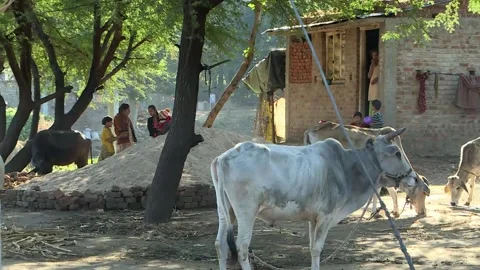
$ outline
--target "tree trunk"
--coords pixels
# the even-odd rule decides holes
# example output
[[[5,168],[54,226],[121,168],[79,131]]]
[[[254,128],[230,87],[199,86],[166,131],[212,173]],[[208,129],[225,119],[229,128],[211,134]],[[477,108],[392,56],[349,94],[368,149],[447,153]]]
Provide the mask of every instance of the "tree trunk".
[[[137,103],[138,105],[137,98],[137,94],[133,91],[136,91],[131,87],[130,86],[127,90],[128,92],[127,97],[128,95],[128,102],[130,106],[131,113],[130,114],[130,118],[134,127],[137,127],[138,114],[138,110]]]
[[[0,143],[2,142],[5,136],[6,132],[6,103],[2,95],[0,95]]]
[[[5,171],[6,173],[13,172],[17,172],[21,171],[30,163],[32,156],[32,141],[29,140],[21,150],[7,163],[5,167]]]
[[[38,127],[40,118],[40,114],[41,104],[38,104],[40,100],[41,96],[40,81],[40,76],[37,65],[36,65],[35,61],[32,61],[32,68],[33,84],[34,92],[33,94],[36,105],[33,111],[31,126],[31,130],[30,132],[29,139],[33,139],[37,133],[38,131]]]
[[[14,149],[23,128],[28,119],[32,109],[32,103],[30,100],[30,103],[26,102],[20,102],[16,112],[10,124],[4,139],[0,144],[0,154],[4,161]]]
[[[144,220],[148,223],[157,223],[169,221],[176,201],[176,192],[180,182],[185,162],[193,140],[199,85],[199,75],[202,70],[201,62],[205,33],[205,25],[208,12],[223,0],[211,0],[209,4],[199,4],[197,0],[184,0],[183,8],[184,16],[176,81],[175,98],[173,112],[173,125],[167,136],[148,195]]]
[[[255,45],[256,37],[261,20],[261,5],[258,1],[254,1],[255,8],[254,9],[255,16],[249,40],[248,50],[243,62],[238,69],[232,80],[224,91],[222,95],[210,112],[208,116],[203,125],[203,127],[211,128],[215,120],[219,113],[230,97],[237,88],[238,85],[250,66],[253,59],[255,49]]]

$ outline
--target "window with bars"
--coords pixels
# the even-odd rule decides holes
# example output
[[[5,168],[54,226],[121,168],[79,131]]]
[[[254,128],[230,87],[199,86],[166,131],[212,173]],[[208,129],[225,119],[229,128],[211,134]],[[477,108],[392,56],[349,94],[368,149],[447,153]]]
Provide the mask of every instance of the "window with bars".
[[[345,32],[344,31],[340,32],[326,33],[326,58],[327,62],[326,64],[327,78],[333,82],[344,81],[345,65]]]

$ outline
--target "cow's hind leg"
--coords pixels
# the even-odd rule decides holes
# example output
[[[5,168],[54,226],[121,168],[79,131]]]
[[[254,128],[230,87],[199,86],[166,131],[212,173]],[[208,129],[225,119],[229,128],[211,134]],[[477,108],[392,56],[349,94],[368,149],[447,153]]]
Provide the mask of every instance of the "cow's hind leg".
[[[228,245],[227,244],[227,233],[228,227],[225,216],[224,211],[222,207],[217,207],[217,210],[219,218],[219,226],[217,236],[215,242],[215,246],[219,262],[219,266],[220,270],[226,270],[227,268]]]
[[[257,209],[252,203],[251,206],[247,205],[242,205],[240,208],[234,209],[235,211],[238,227],[238,231],[236,243],[238,250],[238,257],[242,270],[252,270],[249,261],[249,254],[248,250],[251,240],[255,221],[257,212]]]

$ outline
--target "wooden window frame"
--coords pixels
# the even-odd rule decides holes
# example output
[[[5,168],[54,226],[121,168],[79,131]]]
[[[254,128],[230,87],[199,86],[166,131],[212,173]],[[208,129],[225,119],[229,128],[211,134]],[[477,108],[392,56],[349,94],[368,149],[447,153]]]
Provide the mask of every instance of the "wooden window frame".
[[[346,31],[342,30],[340,31],[326,32],[325,39],[325,50],[326,76],[328,80],[332,83],[343,83],[346,81],[345,76],[345,57]],[[332,63],[332,56],[330,55],[331,51],[336,52],[335,44],[336,45],[335,39],[336,37],[340,46],[340,53],[339,57],[340,59],[340,63],[336,63],[334,58]],[[340,68],[340,74],[334,77],[331,70],[336,68]]]

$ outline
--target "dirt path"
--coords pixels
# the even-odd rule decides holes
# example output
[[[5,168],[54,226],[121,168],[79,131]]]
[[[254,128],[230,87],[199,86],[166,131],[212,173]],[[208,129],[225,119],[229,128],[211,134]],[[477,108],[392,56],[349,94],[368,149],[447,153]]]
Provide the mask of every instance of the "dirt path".
[[[76,241],[76,245],[65,247],[71,250],[74,256],[63,256],[57,259],[47,260],[42,256],[19,256],[4,250],[4,269],[183,269],[217,269],[216,255],[214,245],[217,229],[217,216],[215,210],[187,211],[176,213],[172,222],[158,226],[143,225],[142,212],[80,212],[76,213],[60,212],[22,212],[17,210],[5,209],[2,220],[8,227],[12,225],[29,229],[55,228],[70,235]],[[418,269],[480,269],[480,242],[478,235],[480,224],[480,209],[474,207],[454,209],[448,206],[449,197],[442,192],[446,177],[450,172],[450,165],[455,159],[418,159],[412,159],[415,168],[432,182],[432,194],[427,199],[428,217],[420,219],[415,218],[415,212],[407,207],[396,223]],[[386,220],[381,219],[362,223],[359,229],[338,257],[332,261],[322,265],[322,269],[332,270],[349,269],[408,269],[406,264]],[[304,223],[284,222],[278,224],[276,228],[267,228],[263,222],[257,220],[251,246],[255,254],[263,260],[278,267],[294,270],[308,268],[310,264],[310,255],[308,247],[308,225]],[[352,228],[360,210],[348,218],[349,223],[336,226],[329,233],[322,256],[324,258],[333,252],[345,238]],[[388,208],[392,205],[390,197],[384,197]],[[476,197],[472,206],[480,206],[480,198]],[[400,193],[399,204],[403,206],[404,194]]]

